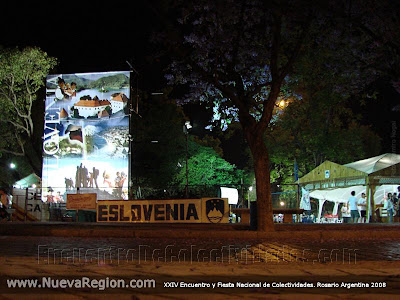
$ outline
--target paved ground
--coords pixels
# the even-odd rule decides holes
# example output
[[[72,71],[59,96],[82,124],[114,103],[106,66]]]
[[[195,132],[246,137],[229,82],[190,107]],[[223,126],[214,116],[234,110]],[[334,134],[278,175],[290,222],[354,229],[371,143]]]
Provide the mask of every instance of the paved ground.
[[[400,239],[394,239],[347,239],[338,240],[330,239],[305,239],[294,234],[291,240],[269,239],[214,239],[126,238],[72,237],[0,236],[0,299],[94,299],[114,297],[121,299],[220,299],[251,298],[286,299],[307,297],[309,299],[397,299],[400,292]],[[54,279],[75,279],[84,277],[110,283],[111,280],[122,279],[128,282],[133,279],[154,279],[156,284],[155,288],[134,289],[130,288],[108,289],[101,291],[95,288],[74,289],[70,288],[39,289],[29,288],[12,289],[7,287],[7,279],[39,279],[50,277]],[[210,284],[210,287],[184,288],[171,288],[176,283],[180,285],[183,282],[187,284],[193,283]],[[309,284],[315,287],[288,287],[289,283],[296,286]],[[328,283],[332,286],[338,283],[339,287],[320,287]],[[238,282],[243,283],[244,287],[236,287]],[[225,287],[217,286],[218,282],[224,283]],[[362,287],[349,286],[350,282]],[[234,287],[227,287],[231,282]],[[250,283],[253,287],[245,287]]]
[[[133,224],[115,223],[117,224],[95,223],[73,223],[57,222],[37,223],[7,222],[0,225],[0,235],[15,236],[35,236],[84,237],[97,237],[101,238],[110,237],[139,238],[172,238],[176,239],[183,238],[203,238],[207,239],[212,238],[223,239],[228,236],[232,238],[245,240],[250,238],[255,239],[287,239],[291,240],[295,236],[307,239],[317,239],[322,240],[333,239],[337,240],[342,239],[366,239],[397,238],[400,240],[400,223],[386,224],[276,224],[274,232],[259,232],[249,230],[249,226],[238,224],[144,224],[146,223]]]

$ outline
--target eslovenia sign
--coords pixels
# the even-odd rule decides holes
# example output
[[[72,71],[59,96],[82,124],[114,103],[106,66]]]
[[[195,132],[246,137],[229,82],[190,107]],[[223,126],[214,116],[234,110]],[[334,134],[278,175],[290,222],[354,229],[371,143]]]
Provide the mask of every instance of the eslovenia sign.
[[[229,223],[229,212],[228,199],[224,198],[203,198],[201,199],[158,200],[104,201],[98,201],[97,206],[97,222],[122,222],[145,223]]]

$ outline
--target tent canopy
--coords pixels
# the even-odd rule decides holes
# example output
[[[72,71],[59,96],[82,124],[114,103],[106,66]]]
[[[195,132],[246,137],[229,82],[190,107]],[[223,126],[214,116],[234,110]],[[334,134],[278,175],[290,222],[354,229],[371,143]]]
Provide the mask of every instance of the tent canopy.
[[[358,161],[343,165],[338,164],[328,161],[326,161],[298,180],[298,183],[308,190],[317,190],[337,188],[343,188],[353,186],[366,185],[368,182],[376,185],[389,184],[391,185],[400,184],[400,155],[391,153],[387,153],[374,157]]]
[[[400,155],[391,153],[387,153],[378,156],[346,164],[343,166],[350,168],[363,172],[369,175],[370,174],[376,173],[379,171],[384,169],[395,165],[400,163]]]
[[[361,196],[361,193],[366,193],[368,198],[367,207],[368,215],[367,222],[375,207],[375,203],[381,203],[387,192],[397,192],[397,187],[400,183],[400,155],[390,153],[386,153],[378,156],[353,162],[345,165],[341,165],[328,161],[326,161],[298,180],[298,184],[310,192],[309,196],[319,200],[319,207],[318,218],[321,218],[322,210],[325,201],[330,201],[335,203],[333,210],[333,214],[337,214],[339,203],[347,202],[352,191],[355,191],[357,199]]]
[[[317,199],[326,200],[326,201],[342,203],[346,203],[350,196],[352,191],[355,191],[355,195],[357,198],[361,198],[361,194],[364,193],[366,194],[366,186],[360,185],[359,186],[355,186],[343,188],[328,189],[322,190],[315,190],[310,193],[310,197]],[[397,191],[397,185],[382,185],[377,187],[374,194],[375,203],[377,204],[381,203],[384,197],[388,193],[393,193]]]
[[[14,187],[21,188],[27,188],[32,187],[33,184],[39,186],[41,182],[41,178],[34,173],[32,173],[26,177],[14,183]]]

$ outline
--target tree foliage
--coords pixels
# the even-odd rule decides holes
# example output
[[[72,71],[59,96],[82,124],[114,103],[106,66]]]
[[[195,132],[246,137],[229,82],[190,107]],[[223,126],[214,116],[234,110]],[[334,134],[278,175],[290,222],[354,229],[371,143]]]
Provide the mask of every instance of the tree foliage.
[[[378,155],[380,150],[379,137],[373,132],[369,126],[361,125],[358,116],[345,106],[345,99],[333,101],[327,94],[292,102],[284,111],[270,129],[267,135],[267,140],[271,153],[272,170],[271,179],[280,183],[294,183],[294,161],[297,161],[299,169],[299,177],[304,175],[326,160],[330,160],[340,164],[347,163],[367,157]]]
[[[224,118],[232,118],[240,122],[252,154],[256,179],[258,211],[260,215],[258,227],[262,230],[273,229],[270,187],[268,152],[263,138],[273,114],[281,89],[302,49],[313,15],[312,9],[302,1],[273,2],[257,1],[214,1],[201,0],[193,4],[177,2],[181,12],[174,32],[169,32],[168,40],[172,42],[171,47],[177,55],[171,67],[172,73],[168,78],[171,83],[191,85],[190,100],[196,99],[213,103]]]
[[[134,143],[133,178],[139,185],[157,188],[165,188],[172,185],[184,186],[186,182],[186,137],[183,131],[183,126],[186,119],[181,107],[176,105],[176,101],[169,99],[168,91],[164,90],[164,95],[154,96],[142,95],[143,103],[141,107],[141,117],[136,115],[133,124]],[[210,137],[202,141],[190,131],[188,139],[189,185],[211,185],[232,184],[240,182],[241,174],[234,166],[221,158],[221,153],[215,151],[222,151],[219,147],[219,141]]]
[[[219,156],[219,154],[213,149],[209,147],[199,145],[190,138],[188,153],[188,157],[189,185],[223,185],[240,184],[243,172],[235,167],[235,165],[231,164]],[[173,183],[182,185],[186,184],[186,169],[184,160],[181,160],[180,165],[181,165],[180,169],[173,179]]]
[[[222,118],[239,121],[252,155],[256,180],[258,219],[259,230],[273,229],[270,181],[270,165],[269,152],[264,139],[269,126],[273,126],[280,116],[275,116],[277,102],[286,97],[303,98],[300,103],[307,103],[303,109],[309,112],[312,105],[319,112],[308,119],[297,118],[298,122],[304,122],[310,128],[306,141],[308,150],[319,148],[313,155],[315,163],[326,157],[337,155],[339,160],[356,156],[360,149],[355,137],[361,129],[346,109],[340,110],[340,105],[354,93],[359,93],[379,75],[375,59],[379,57],[379,50],[368,44],[370,37],[355,24],[355,12],[369,11],[362,7],[362,1],[341,1],[326,1],[315,3],[300,0],[286,1],[215,1],[201,0],[194,3],[175,0],[167,4],[178,17],[178,22],[167,26],[167,33],[162,37],[164,42],[170,42],[170,54],[175,58],[170,68],[171,73],[167,78],[171,84],[183,84],[191,88],[184,101],[207,101],[216,108]],[[345,143],[343,153],[335,153],[335,146],[323,142],[328,138]],[[285,131],[285,135],[295,143],[303,136]],[[270,148],[274,140],[269,140],[267,144]],[[295,130],[303,129],[299,125]],[[368,25],[374,25],[372,20]]]
[[[7,153],[18,156],[24,156],[29,162],[33,170],[39,175],[41,171],[40,162],[40,153],[36,153],[35,161],[32,155],[32,142],[34,138],[34,124],[32,110],[34,104],[37,99],[37,93],[44,85],[44,80],[48,73],[56,64],[56,60],[50,57],[44,52],[38,48],[26,48],[22,50],[16,49],[4,49],[0,50],[0,111],[1,117],[0,121],[2,124],[0,134],[0,153]]]

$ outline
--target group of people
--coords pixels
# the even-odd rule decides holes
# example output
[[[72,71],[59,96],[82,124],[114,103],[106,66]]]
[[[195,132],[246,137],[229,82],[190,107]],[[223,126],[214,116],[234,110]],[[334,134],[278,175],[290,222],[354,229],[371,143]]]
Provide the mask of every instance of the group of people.
[[[344,203],[341,209],[343,221],[345,223],[365,223],[366,219],[366,213],[367,203],[366,194],[364,193],[361,194],[361,198],[358,199],[355,195],[355,191],[351,191],[351,195],[346,203]],[[398,195],[400,195],[400,185],[398,188],[399,193],[387,193],[384,197],[382,202],[383,204],[383,210],[387,212],[387,222],[392,223],[396,211],[399,211],[399,202]]]
[[[62,192],[58,191],[57,192],[54,196],[53,194],[54,190],[50,187],[48,192],[50,193],[47,196],[47,203],[65,203],[65,199],[61,193]]]
[[[366,205],[367,207],[366,198],[366,194],[364,193],[361,194],[361,198],[357,199],[355,195],[355,191],[352,191],[350,197],[346,203],[344,203],[341,209],[343,221],[345,223],[365,223],[366,217]]]
[[[399,203],[398,194],[396,193],[389,193],[384,197],[383,202],[383,210],[386,210],[387,212],[388,222],[391,223],[393,222],[393,216],[395,215],[395,211],[399,212]],[[398,189],[399,189],[400,192],[400,186]]]
[[[75,188],[81,188],[81,187],[85,188],[89,187],[90,188],[94,188],[94,184],[98,190],[98,186],[97,179],[99,175],[99,169],[94,168],[93,166],[92,172],[88,172],[90,171],[84,166],[83,167],[82,162],[77,168],[76,172],[75,181]],[[66,187],[68,190],[67,181],[69,186],[71,185],[73,179],[69,179],[71,180],[66,181]]]
[[[127,176],[124,172],[116,172],[116,176],[114,180],[114,185],[110,179],[110,175],[105,171],[103,173],[103,183],[107,184],[109,188],[114,188],[113,191],[113,195],[114,195],[119,198],[123,197],[122,196],[122,189]]]
[[[75,188],[95,188],[99,189],[97,180],[99,175],[99,169],[93,167],[92,172],[90,172],[82,163],[78,166],[77,166],[75,178],[75,184],[72,178],[65,178],[65,184],[66,190],[71,190]],[[115,180],[112,180],[110,174],[104,170],[103,175],[103,181],[104,187],[113,189],[113,195],[118,197],[122,197],[122,189],[127,176],[124,172],[116,172]]]
[[[71,99],[71,98],[76,96],[76,88],[77,86],[75,82],[71,82],[71,84],[67,83],[65,83],[64,79],[60,78],[58,78],[58,86],[55,93],[55,101],[57,101],[67,99]]]

